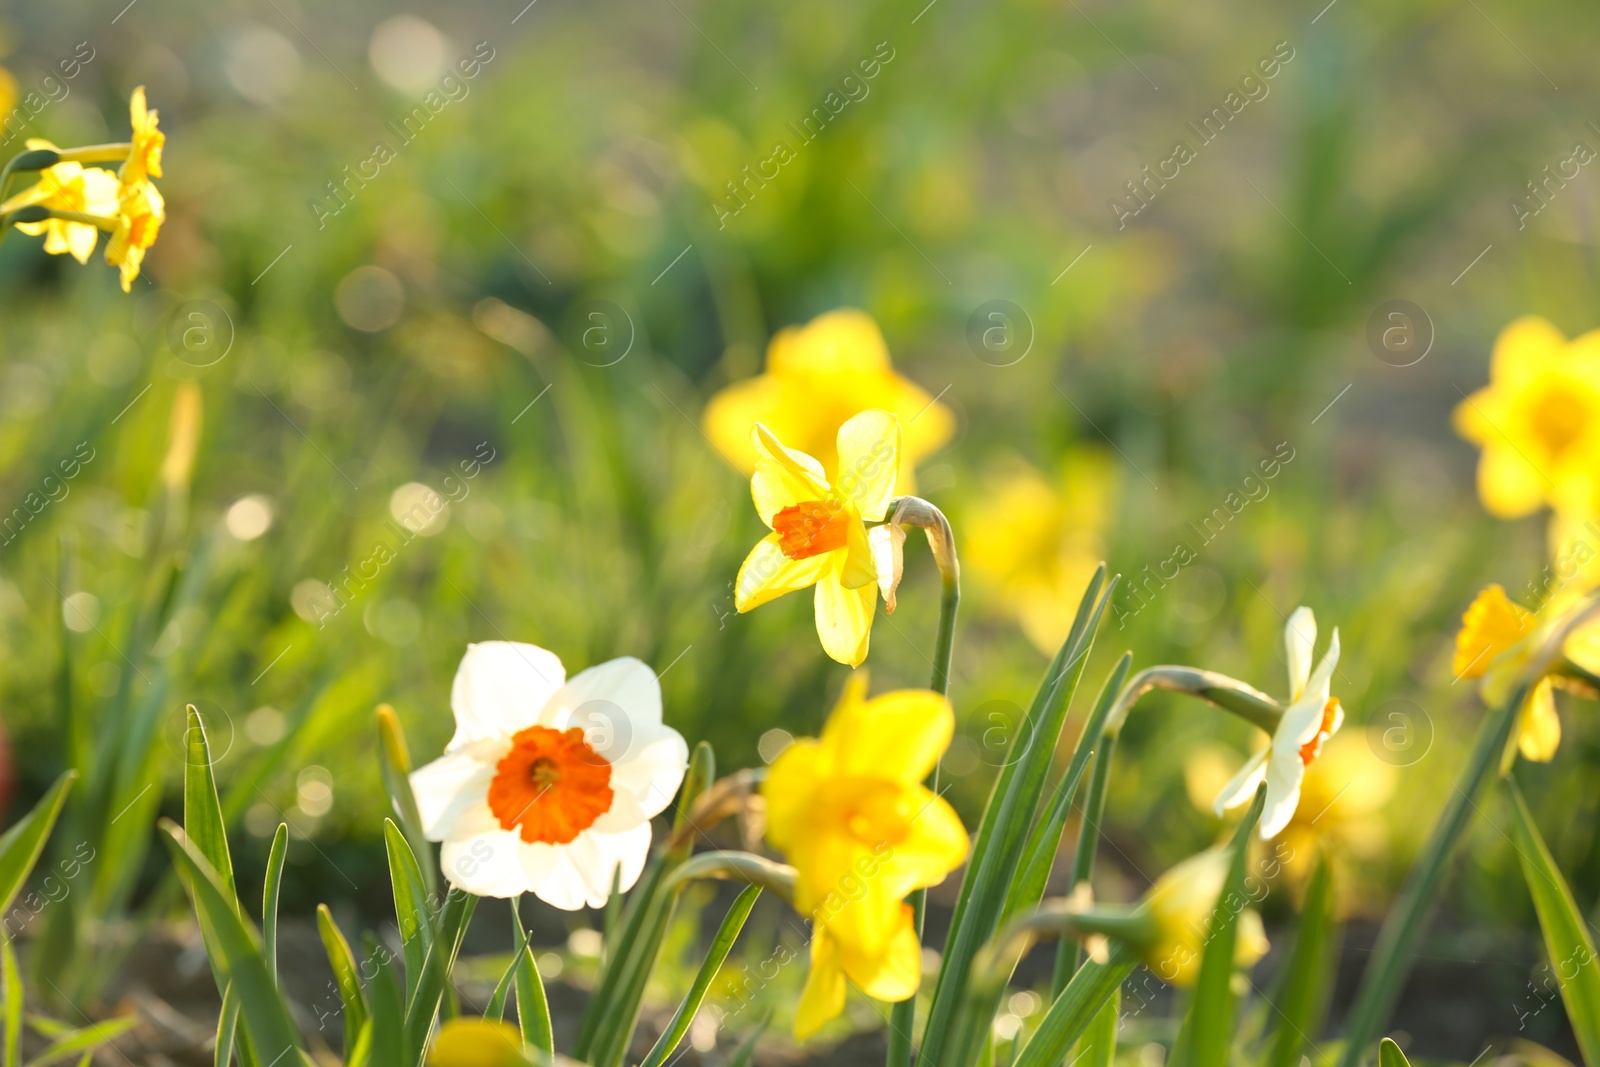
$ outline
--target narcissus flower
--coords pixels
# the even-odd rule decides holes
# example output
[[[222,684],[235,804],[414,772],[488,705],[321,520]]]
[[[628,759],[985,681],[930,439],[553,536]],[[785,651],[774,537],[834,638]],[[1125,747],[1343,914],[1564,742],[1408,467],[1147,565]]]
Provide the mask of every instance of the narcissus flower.
[[[1217,814],[1250,801],[1263,779],[1267,785],[1265,806],[1260,822],[1260,836],[1266,840],[1276,836],[1289,823],[1298,805],[1306,769],[1319,756],[1323,743],[1341,727],[1344,715],[1338,699],[1330,697],[1331,678],[1338,661],[1340,647],[1337,627],[1333,632],[1328,649],[1313,672],[1312,663],[1318,630],[1312,610],[1302,605],[1291,616],[1284,630],[1291,699],[1267,747],[1251,756],[1214,802]]]
[[[1181,862],[1159,877],[1140,903],[1138,911],[1150,919],[1152,933],[1140,948],[1148,967],[1164,981],[1177,986],[1191,986],[1198,975],[1204,948],[1214,923],[1224,908],[1239,907],[1234,961],[1237,967],[1248,968],[1262,957],[1269,946],[1258,914],[1243,907],[1243,901],[1222,898],[1230,861],[1225,850],[1211,849]]]
[[[568,680],[558,657],[532,644],[497,641],[470,645],[454,680],[451,699],[457,729],[443,756],[414,772],[410,778],[427,838],[443,842],[440,865],[451,884],[479,896],[508,897],[528,892],[565,911],[605,905],[617,872],[624,891],[639,878],[651,842],[650,820],[671,802],[685,774],[688,753],[684,738],[662,722],[660,687],[654,671],[636,658],[620,658],[588,669]]]
[[[865,409],[879,409],[897,416],[905,428],[905,448],[897,459],[899,484],[905,493],[914,490],[913,465],[949,440],[954,428],[953,414],[917,385],[894,372],[882,334],[870,316],[856,309],[839,309],[819,316],[803,327],[789,327],[776,334],[769,345],[765,374],[728,386],[711,399],[703,415],[704,431],[726,458],[744,473],[754,472],[762,454],[750,445],[753,426],[762,423],[788,444],[819,459],[826,471],[836,471],[841,458],[835,450],[835,434],[848,419]]]
[[[155,241],[165,217],[163,198],[154,185],[145,182],[126,192],[118,203],[115,228],[107,245],[105,254],[108,265],[120,266],[120,282],[124,292],[130,292],[132,282],[139,274],[145,252]]]
[[[517,1067],[530,1062],[522,1053],[523,1045],[519,1028],[505,1022],[486,1019],[456,1018],[442,1024],[429,1049],[427,1060],[428,1067]]]
[[[1528,515],[1546,504],[1561,507],[1600,499],[1600,330],[1569,340],[1547,320],[1530,316],[1513,321],[1498,336],[1491,358],[1489,386],[1472,394],[1456,407],[1452,419],[1459,434],[1482,448],[1478,471],[1479,494],[1486,510],[1501,518]]]
[[[808,1036],[843,1009],[846,977],[874,998],[899,1002],[915,994],[920,978],[920,951],[905,896],[915,889],[936,885],[965,860],[969,846],[966,831],[948,803],[921,784],[948,747],[955,720],[948,700],[929,690],[905,690],[867,699],[865,673],[852,675],[820,738],[797,740],[774,761],[762,790],[768,805],[767,839],[797,870],[794,906],[813,921],[812,966],[796,1018],[797,1035]]]
[[[100,168],[86,168],[76,162],[62,162],[45,169],[35,184],[0,205],[0,214],[6,214],[26,206],[40,206],[51,210],[107,217],[115,216],[118,209],[118,184],[115,174]],[[16,229],[32,236],[45,235],[44,250],[51,254],[70,254],[81,264],[86,264],[98,240],[99,230],[95,224],[53,218],[35,223],[16,223]],[[54,145],[44,139],[30,139],[25,143],[28,149],[56,149]]]
[[[124,196],[153,177],[162,177],[162,155],[165,139],[164,133],[158,129],[158,111],[147,108],[144,86],[135,87],[130,99],[131,145],[130,154],[119,171],[119,178]]]
[[[740,568],[735,585],[735,606],[741,614],[789,592],[815,586],[815,621],[824,650],[837,661],[856,667],[866,658],[878,591],[878,573],[864,522],[882,522],[895,491],[901,443],[900,421],[886,411],[863,411],[840,426],[836,445],[841,468],[831,484],[816,458],[788,447],[764,425],[757,424],[751,438],[759,458],[750,482],[755,506],[771,533],[754,547]]]

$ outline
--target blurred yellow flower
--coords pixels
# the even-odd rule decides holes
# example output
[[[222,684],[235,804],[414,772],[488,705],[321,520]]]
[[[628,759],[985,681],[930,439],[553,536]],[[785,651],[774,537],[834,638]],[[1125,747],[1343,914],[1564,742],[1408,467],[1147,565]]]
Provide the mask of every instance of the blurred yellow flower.
[[[1569,508],[1600,499],[1600,331],[1592,331],[1569,341],[1549,321],[1528,315],[1509,324],[1498,337],[1491,357],[1489,385],[1466,398],[1452,413],[1456,431],[1482,449],[1478,470],[1478,492],[1487,511],[1503,519],[1528,515],[1544,505]]]
[[[118,206],[116,226],[107,245],[105,255],[107,264],[120,267],[121,286],[124,292],[131,292],[131,283],[139,275],[145,251],[155,242],[161,225],[165,218],[164,201],[155,186],[147,182],[135,188],[122,198]]]
[[[755,546],[741,566],[735,584],[735,606],[741,614],[785,594],[814,586],[816,626],[824,649],[835,660],[856,667],[866,658],[878,591],[878,575],[864,522],[882,522],[894,493],[901,446],[899,419],[885,411],[862,411],[839,428],[836,448],[841,468],[831,485],[815,457],[786,447],[765,425],[757,423],[751,437],[758,458],[751,480],[753,500],[763,522],[773,531]]]
[[[118,212],[118,184],[115,174],[100,168],[86,168],[75,162],[62,162],[45,169],[35,184],[0,205],[0,214],[6,214],[26,206],[39,206],[55,211],[70,212],[112,218]],[[98,240],[99,230],[95,224],[53,218],[35,223],[16,223],[16,229],[31,236],[45,235],[44,250],[51,254],[70,254],[81,264],[86,264]],[[30,139],[25,143],[28,149],[56,149],[55,145],[43,139]]]
[[[752,428],[760,422],[794,447],[820,460],[825,471],[835,472],[841,459],[835,448],[835,435],[846,420],[865,409],[880,409],[898,417],[904,427],[905,447],[898,460],[898,483],[904,492],[914,491],[914,464],[949,441],[954,429],[954,415],[919,386],[894,372],[883,337],[872,317],[860,310],[840,309],[819,316],[803,327],[788,327],[775,334],[768,348],[766,373],[726,387],[710,399],[703,416],[704,431],[725,457],[745,474],[753,472],[761,456],[751,445]]]
[[[1224,849],[1212,849],[1184,860],[1159,877],[1140,903],[1140,910],[1153,920],[1154,937],[1141,950],[1147,966],[1166,983],[1186,987],[1192,985],[1198,975],[1204,946],[1208,942],[1214,919],[1227,903],[1221,899],[1230,861]],[[1252,910],[1243,910],[1238,918],[1234,964],[1240,968],[1249,968],[1264,955],[1269,947],[1259,915]]]
[[[1547,605],[1543,624],[1535,613],[1510,600],[1502,587],[1494,583],[1483,589],[1464,614],[1451,667],[1457,678],[1482,678],[1481,691],[1487,703],[1497,705],[1507,699],[1533,657],[1577,595],[1576,590],[1567,595],[1559,594]],[[1538,762],[1550,762],[1560,744],[1561,726],[1554,702],[1552,676],[1539,679],[1523,702],[1516,728],[1517,747],[1525,758]],[[1591,659],[1587,646],[1594,644],[1596,625],[1590,624],[1568,638],[1566,649],[1580,661]]]
[[[920,953],[905,896],[915,889],[936,885],[965,860],[969,848],[965,829],[948,803],[921,784],[947,749],[955,726],[949,700],[929,690],[903,690],[866,700],[867,679],[864,672],[851,676],[819,739],[799,739],[773,763],[763,789],[768,808],[767,839],[797,870],[794,906],[813,921],[812,967],[796,1019],[796,1035],[806,1037],[843,1009],[845,977],[877,999],[899,1001],[915,995],[920,978]]]
[[[135,87],[130,99],[131,151],[119,172],[123,197],[127,196],[152,177],[162,177],[162,155],[165,139],[164,133],[158,129],[158,111],[147,109],[144,86]]]
[[[457,1018],[443,1023],[434,1039],[427,1056],[428,1067],[513,1067],[530,1062],[523,1056],[521,1035],[517,1027],[505,1022],[486,1019]]]
[[[1115,465],[1100,451],[1076,448],[1064,457],[1058,479],[1052,479],[1020,459],[1003,467],[984,480],[989,492],[965,511],[963,559],[978,582],[992,591],[992,601],[1015,615],[1029,639],[1044,653],[1053,653],[1068,634],[1084,587],[1105,555],[1104,533],[1108,525],[1118,483]]]

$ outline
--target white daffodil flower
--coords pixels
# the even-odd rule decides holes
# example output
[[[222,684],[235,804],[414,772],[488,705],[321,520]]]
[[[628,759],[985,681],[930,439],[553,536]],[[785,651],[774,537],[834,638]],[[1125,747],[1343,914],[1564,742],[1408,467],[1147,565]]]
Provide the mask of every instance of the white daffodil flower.
[[[1267,747],[1253,755],[1221,792],[1213,805],[1217,814],[1250,801],[1261,781],[1267,781],[1265,806],[1260,822],[1260,837],[1272,839],[1287,826],[1297,809],[1306,768],[1319,756],[1324,742],[1342,726],[1343,712],[1338,700],[1330,696],[1331,678],[1339,659],[1340,643],[1336,627],[1327,650],[1313,672],[1311,664],[1318,630],[1311,608],[1302,606],[1291,615],[1285,630],[1286,652],[1291,691],[1290,701]]]
[[[619,658],[583,671],[569,680],[557,655],[531,644],[497,641],[469,645],[454,680],[451,701],[457,729],[443,756],[410,775],[427,839],[443,842],[440,865],[451,884],[479,896],[510,897],[527,891],[565,911],[605,905],[619,870],[621,890],[631,888],[642,871],[651,843],[650,819],[670,804],[686,772],[688,751],[682,735],[662,723],[662,704],[657,674],[636,658]]]

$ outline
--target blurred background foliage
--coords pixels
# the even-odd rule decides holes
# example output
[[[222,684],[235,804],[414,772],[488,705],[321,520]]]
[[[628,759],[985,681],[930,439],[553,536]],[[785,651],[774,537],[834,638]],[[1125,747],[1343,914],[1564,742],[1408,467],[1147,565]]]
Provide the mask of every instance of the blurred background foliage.
[[[662,671],[669,721],[733,769],[817,729],[843,678],[811,636],[809,596],[743,618],[732,612],[732,575],[759,528],[744,480],[708,445],[700,413],[715,390],[759,372],[771,333],[838,306],[862,307],[881,323],[897,368],[957,414],[956,437],[919,468],[919,491],[950,511],[969,566],[951,690],[963,725],[944,767],[956,807],[971,822],[1088,571],[1102,555],[1126,578],[1089,675],[1096,685],[1116,655],[1208,666],[1282,693],[1282,618],[1305,602],[1345,640],[1335,691],[1348,711],[1349,775],[1381,779],[1389,801],[1351,817],[1349,912],[1381,911],[1446,793],[1482,709],[1448,668],[1456,618],[1486,579],[1521,591],[1546,562],[1543,521],[1494,522],[1473,496],[1473,450],[1449,433],[1448,411],[1482,382],[1493,334],[1519,313],[1542,313],[1571,334],[1596,326],[1594,181],[1570,180],[1522,228],[1512,202],[1581,143],[1600,146],[1589,5],[1312,3],[820,2],[787,8],[719,3],[267,4],[147,0],[124,9],[73,2],[8,8],[3,63],[40,107],[25,132],[69,145],[119,138],[128,90],[143,83],[166,131],[167,224],[130,298],[98,263],[82,270],[15,234],[0,245],[0,504],[13,508],[84,441],[96,458],[0,552],[0,711],[16,759],[17,801],[36,797],[65,763],[65,746],[142,714],[167,743],[124,784],[152,783],[136,818],[176,810],[185,702],[218,720],[219,778],[243,829],[260,838],[286,816],[295,835],[284,908],[384,900],[372,706],[393,703],[421,760],[449,737],[449,682],[466,642],[500,637],[544,644],[574,666],[635,654]],[[1102,896],[1122,900],[1220,832],[1199,798],[1253,743],[1243,724],[1156,697],[1129,724],[1112,789]],[[1516,860],[1493,812],[1477,829],[1440,950],[1517,989],[1537,956]],[[1586,909],[1600,896],[1595,730],[1574,716],[1556,762],[1522,772],[1536,810],[1561,814],[1549,841]],[[937,616],[934,570],[915,542],[897,613],[876,623],[874,688],[923,684]],[[1393,367],[1368,347],[1369,318],[1395,298],[1425,309],[1432,346],[1420,363]],[[203,398],[192,485],[171,494],[159,479],[176,397],[186,382]],[[1110,204],[1181,140],[1195,155],[1122,226]],[[1271,55],[1291,57],[1209,143],[1192,130]],[[1015,304],[1016,345],[999,355],[972,341],[980,307]],[[732,215],[728,188],[782,142],[793,156]],[[410,539],[396,525],[430,490],[452,501]],[[94,54],[62,93],[43,80],[85,40]],[[790,125],[862,88],[809,143]],[[1232,494],[1257,495],[1209,539],[1198,529]],[[399,546],[366,584],[345,585],[382,542]],[[164,868],[153,854],[129,898],[144,899]],[[602,351],[583,340],[598,309],[611,333]],[[1289,454],[1262,494],[1245,480]],[[352,592],[335,614],[315,582]],[[445,103],[399,132],[432,91]]]

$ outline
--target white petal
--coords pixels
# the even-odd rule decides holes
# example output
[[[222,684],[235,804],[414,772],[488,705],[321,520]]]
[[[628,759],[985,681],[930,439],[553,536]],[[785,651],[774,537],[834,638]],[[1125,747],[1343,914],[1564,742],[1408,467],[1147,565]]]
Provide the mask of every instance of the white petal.
[[[906,537],[905,529],[897,523],[888,522],[872,527],[868,532],[868,539],[872,554],[879,590],[885,602],[885,611],[891,614],[895,611],[897,588],[903,576],[903,547]]]
[[[566,674],[560,660],[553,653],[534,645],[514,642],[494,641],[470,644],[454,679],[451,701],[457,727],[450,748],[491,737],[505,737],[538,721],[539,711],[562,686]]]
[[[463,745],[413,772],[409,780],[415,797],[425,836],[434,841],[471,836],[497,826],[487,806],[487,791],[496,771],[496,765],[508,747],[506,740],[491,739]]]
[[[591,827],[567,845],[534,844],[521,846],[521,862],[534,893],[547,903],[563,910],[574,911],[585,907],[602,908],[608,900],[614,876],[620,866],[620,889],[625,892],[637,881],[648,855],[651,838],[650,824],[646,822],[632,830],[614,834],[596,833]]]
[[[451,884],[479,896],[505,898],[532,891],[535,887],[519,858],[523,844],[515,832],[498,830],[472,837],[448,841],[442,846],[440,860],[442,872]]]
[[[1290,689],[1290,702],[1298,700],[1304,691],[1311,671],[1317,634],[1317,626],[1313,612],[1309,607],[1301,606],[1292,613],[1285,627],[1285,643]]]
[[[585,741],[600,755],[613,764],[622,763],[644,739],[654,739],[662,720],[662,705],[659,681],[654,670],[634,657],[623,657],[586,669],[575,676],[549,698],[538,718],[539,724],[562,730],[575,725],[583,729]]]
[[[614,791],[626,791],[632,795],[647,818],[660,813],[671,803],[683,780],[688,764],[688,748],[683,736],[669,727],[661,726],[642,744],[636,743],[624,758],[613,764],[611,784]]]
[[[1273,756],[1268,762],[1266,779],[1267,785],[1266,803],[1260,822],[1260,837],[1265,840],[1275,837],[1288,825],[1298,806],[1305,769],[1297,750],[1279,751],[1275,750]]]
[[[617,788],[613,780],[613,799],[611,807],[597,818],[588,828],[600,833],[612,834],[634,830],[640,825],[648,822],[650,816],[645,813],[632,793],[625,789]]]
[[[1270,747],[1253,754],[1218,795],[1214,803],[1214,811],[1220,817],[1225,810],[1235,807],[1251,798],[1265,773],[1266,760],[1271,750]]]

